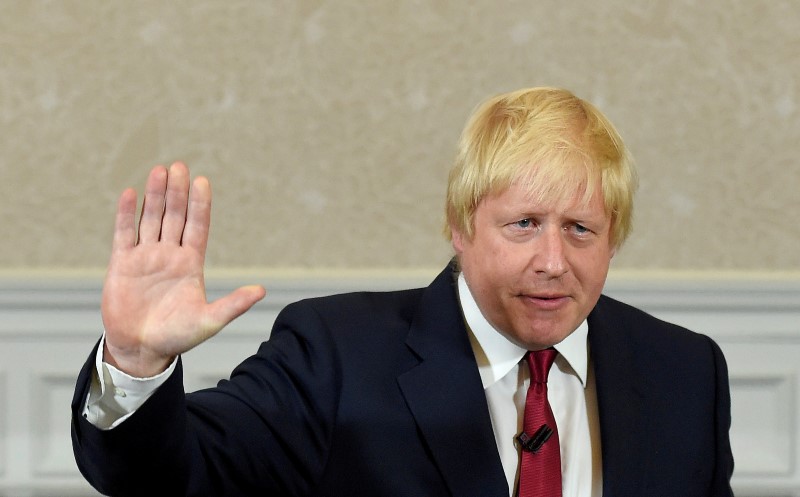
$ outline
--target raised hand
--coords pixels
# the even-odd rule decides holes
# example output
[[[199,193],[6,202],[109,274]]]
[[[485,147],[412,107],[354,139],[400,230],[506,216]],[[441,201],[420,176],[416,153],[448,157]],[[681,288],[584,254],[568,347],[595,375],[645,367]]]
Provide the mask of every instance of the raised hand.
[[[210,184],[205,177],[196,177],[190,186],[189,169],[178,161],[167,168],[158,165],[152,169],[147,180],[140,222],[137,230],[136,221],[137,193],[132,189],[125,190],[119,198],[110,261],[104,284],[102,300],[102,316],[106,334],[104,360],[132,376],[145,377],[162,372],[175,356],[185,352],[213,336],[231,321],[249,309],[266,294],[264,288],[257,285],[241,287],[224,297],[209,303],[206,298],[204,275],[204,262],[210,224],[211,196]]]

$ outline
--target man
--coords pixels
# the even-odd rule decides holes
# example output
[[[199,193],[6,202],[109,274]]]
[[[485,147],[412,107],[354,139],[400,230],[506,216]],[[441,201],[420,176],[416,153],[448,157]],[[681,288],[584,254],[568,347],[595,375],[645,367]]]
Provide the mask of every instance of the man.
[[[179,356],[210,337],[264,296],[263,287],[244,287],[212,303],[206,303],[202,264],[208,235],[211,193],[206,178],[191,180],[184,164],[154,168],[148,178],[138,234],[135,220],[136,193],[127,189],[120,198],[110,263],[103,293],[104,337],[80,373],[73,402],[73,446],[80,470],[98,490],[117,496],[189,495],[440,496],[514,496],[546,481],[552,495],[599,496],[729,496],[733,461],[729,444],[730,402],[726,363],[714,341],[601,295],[611,259],[630,233],[635,174],[618,132],[596,108],[565,90],[535,87],[490,98],[475,111],[463,133],[447,193],[447,231],[455,251],[454,261],[426,288],[393,292],[347,294],[303,301],[287,306],[277,318],[269,339],[215,388],[184,395]],[[532,405],[549,416],[536,432],[527,425]],[[555,458],[549,470],[524,468],[542,452]],[[554,362],[539,380],[531,358],[545,354]],[[544,398],[529,403],[528,387],[545,383]]]

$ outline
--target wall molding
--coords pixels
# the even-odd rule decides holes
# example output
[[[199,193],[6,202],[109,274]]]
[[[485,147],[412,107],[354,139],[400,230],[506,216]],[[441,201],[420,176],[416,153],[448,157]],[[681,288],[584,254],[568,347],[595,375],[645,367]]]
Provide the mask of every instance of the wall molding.
[[[650,279],[637,277],[609,279],[605,293],[660,317],[714,337],[722,347],[729,364],[734,415],[732,438],[737,465],[734,480],[737,497],[779,495],[800,497],[800,398],[797,391],[800,373],[800,279]],[[77,372],[103,328],[99,312],[101,278],[17,279],[0,279],[0,496],[25,497],[52,495],[95,496],[79,474],[73,462],[69,438],[68,406]],[[384,290],[425,285],[435,274],[405,276],[372,274],[367,277],[282,277],[262,278],[269,291],[265,299],[205,345],[185,355],[188,389],[203,387],[223,376],[265,338],[276,315],[288,303],[302,298],[356,290]],[[211,300],[253,279],[228,277],[211,279],[206,283]]]

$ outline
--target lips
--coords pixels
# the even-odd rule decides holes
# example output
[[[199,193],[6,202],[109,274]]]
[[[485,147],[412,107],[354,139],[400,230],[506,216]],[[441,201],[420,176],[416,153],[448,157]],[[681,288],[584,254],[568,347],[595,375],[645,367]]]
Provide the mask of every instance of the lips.
[[[542,310],[557,310],[565,306],[570,300],[569,296],[560,294],[534,294],[532,295],[522,295],[520,296],[526,304],[531,305]]]

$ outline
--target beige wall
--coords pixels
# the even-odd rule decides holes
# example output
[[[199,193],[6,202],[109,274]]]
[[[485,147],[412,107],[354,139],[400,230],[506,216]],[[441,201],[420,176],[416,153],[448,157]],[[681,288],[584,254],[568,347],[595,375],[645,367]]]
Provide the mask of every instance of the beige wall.
[[[618,126],[637,159],[641,177],[635,233],[616,260],[614,269],[631,273],[667,270],[800,275],[800,158],[800,3],[794,0],[528,1],[233,1],[139,2],[6,0],[0,3],[0,210],[3,235],[0,241],[0,272],[19,274],[73,271],[95,274],[106,265],[115,198],[125,186],[140,188],[151,165],[179,159],[211,178],[216,197],[209,260],[211,269],[427,270],[441,266],[451,253],[440,234],[445,177],[460,128],[474,104],[490,94],[533,85],[562,85],[595,102]]]

